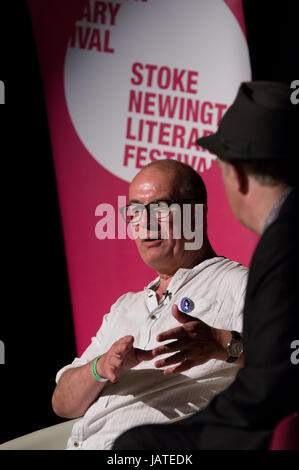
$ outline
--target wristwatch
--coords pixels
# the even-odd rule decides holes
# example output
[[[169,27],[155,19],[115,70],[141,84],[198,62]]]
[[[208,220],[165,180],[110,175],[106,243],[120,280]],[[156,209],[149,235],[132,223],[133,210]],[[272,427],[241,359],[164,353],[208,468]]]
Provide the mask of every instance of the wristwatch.
[[[231,331],[231,336],[232,334],[231,340],[227,343],[226,348],[228,355],[226,362],[231,363],[235,362],[241,355],[243,351],[243,344],[241,335],[236,331]]]

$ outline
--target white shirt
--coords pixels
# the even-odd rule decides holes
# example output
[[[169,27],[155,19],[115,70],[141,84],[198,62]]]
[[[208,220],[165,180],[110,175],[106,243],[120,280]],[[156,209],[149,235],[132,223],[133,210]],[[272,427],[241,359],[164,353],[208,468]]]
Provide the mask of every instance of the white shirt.
[[[134,335],[134,346],[146,350],[162,345],[156,341],[157,334],[180,325],[171,314],[171,308],[174,303],[179,306],[183,296],[191,299],[192,309],[188,314],[202,320],[211,326],[222,329],[242,331],[242,316],[248,269],[223,257],[214,257],[203,262],[191,269],[178,269],[167,288],[171,295],[158,305],[155,293],[151,288],[158,279],[150,283],[142,292],[134,293],[130,292],[120,297],[112,307],[110,313],[104,316],[101,328],[80,358],[76,358],[72,363],[59,371],[56,377],[56,383],[64,371],[70,368],[84,365],[99,355],[105,353],[115,341],[126,335]],[[71,436],[68,441],[67,449],[105,449],[124,431],[137,425],[164,422],[193,413],[205,407],[215,395],[227,387],[233,380],[240,366],[213,359],[188,371],[172,376],[165,376],[162,369],[154,368],[154,360],[141,363],[134,368],[123,373],[116,384],[107,382],[98,399],[91,405],[82,418],[75,422]]]

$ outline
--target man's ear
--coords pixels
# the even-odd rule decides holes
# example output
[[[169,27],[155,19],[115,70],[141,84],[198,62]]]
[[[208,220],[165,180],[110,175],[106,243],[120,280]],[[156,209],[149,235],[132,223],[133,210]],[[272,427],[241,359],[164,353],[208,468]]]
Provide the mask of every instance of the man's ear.
[[[237,183],[237,188],[240,193],[245,194],[248,192],[249,183],[248,178],[248,176],[245,171],[242,165],[241,165],[237,163],[229,163],[230,169],[231,173],[232,171],[232,176],[235,181],[236,185]]]

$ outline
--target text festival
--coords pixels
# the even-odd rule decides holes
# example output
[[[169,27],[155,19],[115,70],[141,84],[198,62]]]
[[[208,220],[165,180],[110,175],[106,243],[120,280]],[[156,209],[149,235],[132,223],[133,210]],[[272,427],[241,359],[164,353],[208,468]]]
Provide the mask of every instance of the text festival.
[[[176,67],[162,66],[155,64],[146,64],[134,62],[131,69],[131,83],[133,87],[129,92],[128,115],[126,127],[126,143],[124,151],[123,165],[128,166],[133,161],[135,168],[140,169],[150,162],[162,158],[173,158],[189,164],[197,171],[202,171],[209,168],[206,158],[198,156],[198,147],[195,142],[202,135],[211,134],[218,124],[227,108],[226,104],[197,99],[199,84],[199,72],[195,70],[180,69]]]

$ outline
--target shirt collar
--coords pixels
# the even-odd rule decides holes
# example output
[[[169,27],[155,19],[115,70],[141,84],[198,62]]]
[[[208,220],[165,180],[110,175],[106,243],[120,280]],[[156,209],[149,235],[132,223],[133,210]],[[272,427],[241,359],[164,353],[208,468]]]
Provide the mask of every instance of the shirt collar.
[[[179,268],[171,280],[168,287],[168,291],[173,294],[185,283],[197,275],[201,271],[205,269],[208,266],[224,259],[224,257],[215,256],[217,257],[210,258],[203,261],[197,265],[192,268]],[[155,287],[158,283],[160,279],[159,275],[157,278],[152,281],[146,286],[144,287],[144,291],[146,295],[151,297],[154,295]]]
[[[280,210],[284,203],[287,198],[293,189],[292,187],[287,187],[281,194],[276,201],[270,210],[267,216],[262,230],[262,235],[265,231],[278,217]]]

